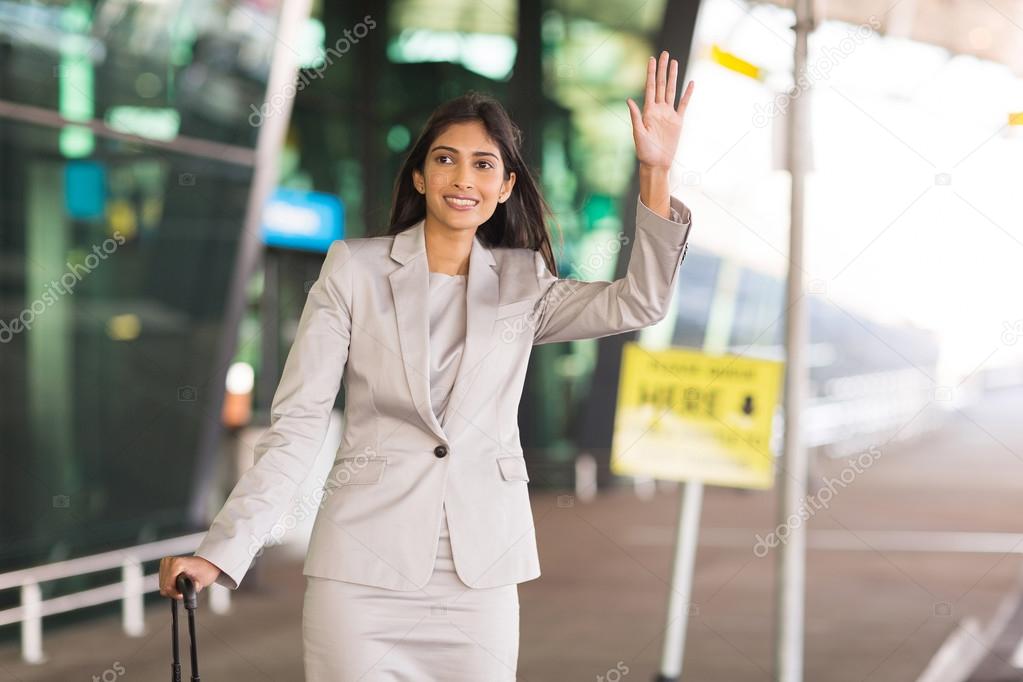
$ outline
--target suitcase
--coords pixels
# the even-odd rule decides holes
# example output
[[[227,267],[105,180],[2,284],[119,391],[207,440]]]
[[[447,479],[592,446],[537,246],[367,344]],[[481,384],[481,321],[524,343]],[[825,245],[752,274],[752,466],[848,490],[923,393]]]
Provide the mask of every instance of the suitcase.
[[[197,593],[191,579],[183,573],[176,578],[176,587],[183,596],[183,603],[188,615],[188,626],[190,641],[190,648],[191,682],[200,682],[198,666],[197,644],[196,640],[195,613],[197,606]],[[172,617],[172,652],[173,656],[172,671],[172,682],[181,682],[181,668],[179,651],[178,599],[171,599]]]

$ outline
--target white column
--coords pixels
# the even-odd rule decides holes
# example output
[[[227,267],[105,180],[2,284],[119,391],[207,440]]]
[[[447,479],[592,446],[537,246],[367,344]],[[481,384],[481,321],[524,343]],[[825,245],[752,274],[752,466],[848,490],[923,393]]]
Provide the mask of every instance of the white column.
[[[134,557],[126,557],[122,563],[122,584],[123,588],[122,607],[122,623],[125,634],[131,637],[139,637],[145,634],[144,611],[144,575],[142,564]]]
[[[217,583],[214,583],[207,588],[209,592],[209,606],[211,611],[216,614],[225,614],[230,611],[231,597],[231,589]]]
[[[37,664],[45,662],[46,658],[42,649],[42,602],[41,591],[37,582],[23,582],[21,589],[21,603],[23,611],[23,617],[21,625],[22,645],[22,658],[26,663]]]

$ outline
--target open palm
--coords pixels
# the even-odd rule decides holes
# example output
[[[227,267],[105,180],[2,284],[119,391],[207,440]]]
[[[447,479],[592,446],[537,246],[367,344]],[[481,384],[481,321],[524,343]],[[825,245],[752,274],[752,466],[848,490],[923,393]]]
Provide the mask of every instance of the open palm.
[[[627,100],[631,117],[637,158],[640,164],[654,168],[669,168],[674,158],[682,129],[684,114],[695,85],[690,81],[677,107],[673,106],[676,90],[678,62],[671,58],[669,68],[669,53],[663,50],[658,61],[651,57],[648,61],[647,76],[642,113],[631,97]]]

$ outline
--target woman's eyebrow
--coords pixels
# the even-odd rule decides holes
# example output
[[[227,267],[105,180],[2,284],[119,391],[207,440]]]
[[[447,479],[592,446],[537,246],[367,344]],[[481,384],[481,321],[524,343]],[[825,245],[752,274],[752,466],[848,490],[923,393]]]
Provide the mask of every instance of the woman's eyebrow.
[[[457,154],[458,150],[452,147],[445,145],[438,145],[431,149],[430,154],[434,151],[442,149],[451,151]],[[490,156],[496,159],[498,159],[497,155],[493,153],[480,150],[476,150],[478,151],[473,152],[473,156]]]

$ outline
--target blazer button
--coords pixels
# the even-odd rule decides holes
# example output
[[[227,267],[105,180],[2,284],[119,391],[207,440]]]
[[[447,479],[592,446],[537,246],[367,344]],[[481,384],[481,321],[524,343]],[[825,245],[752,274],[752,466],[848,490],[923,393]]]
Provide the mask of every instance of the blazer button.
[[[434,451],[435,457],[441,458],[445,456],[448,452],[447,446],[442,444],[435,447]]]

